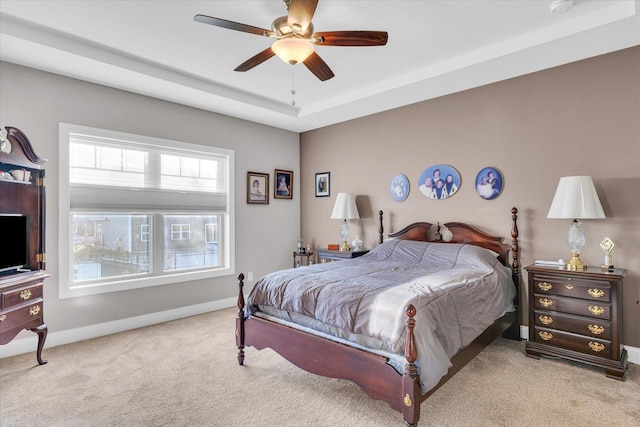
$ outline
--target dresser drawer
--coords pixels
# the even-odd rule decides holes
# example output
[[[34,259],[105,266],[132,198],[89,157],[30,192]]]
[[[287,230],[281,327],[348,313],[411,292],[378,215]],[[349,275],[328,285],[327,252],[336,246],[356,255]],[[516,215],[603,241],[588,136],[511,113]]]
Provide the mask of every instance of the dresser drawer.
[[[569,277],[560,277],[541,275],[534,275],[534,279],[532,285],[534,293],[555,295],[605,302],[610,302],[611,298],[611,286],[609,282],[605,281],[588,280]]]
[[[612,346],[610,341],[594,338],[584,337],[556,330],[536,327],[534,329],[534,340],[539,343],[546,344],[599,357],[612,358]]]
[[[36,299],[29,303],[5,310],[0,312],[0,333],[19,327],[23,327],[27,324],[34,321],[38,321],[42,322],[43,316],[43,299]]]
[[[609,321],[592,319],[547,311],[534,310],[534,322],[536,326],[550,328],[605,340],[612,340],[612,323]]]
[[[1,305],[2,309],[7,309],[13,306],[21,304],[28,301],[32,301],[43,296],[43,287],[42,283],[38,283],[32,285],[9,290],[0,293]]]
[[[563,297],[558,296],[534,294],[534,306],[536,310],[546,310],[579,315],[600,319],[611,320],[611,308],[610,304]]]

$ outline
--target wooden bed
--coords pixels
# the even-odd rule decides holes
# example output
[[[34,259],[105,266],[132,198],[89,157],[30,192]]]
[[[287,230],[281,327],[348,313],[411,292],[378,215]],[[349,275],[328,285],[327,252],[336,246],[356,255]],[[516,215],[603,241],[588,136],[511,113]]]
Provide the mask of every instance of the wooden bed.
[[[519,340],[520,307],[519,300],[520,274],[517,211],[515,207],[511,210],[512,216],[511,245],[503,243],[503,238],[486,234],[467,224],[455,222],[447,223],[443,226],[454,235],[445,242],[437,225],[436,239],[428,239],[431,223],[424,222],[414,223],[388,237],[399,239],[422,241],[436,241],[444,243],[464,243],[480,246],[496,252],[502,263],[510,266],[518,294],[514,300],[516,311],[506,314],[491,325],[469,345],[456,354],[451,360],[453,365],[437,385],[426,393],[421,394],[416,364],[417,354],[414,332],[416,309],[410,304],[406,309],[407,338],[404,354],[406,360],[404,374],[399,373],[387,363],[387,357],[343,344],[259,317],[246,315],[243,288],[244,274],[239,275],[238,313],[235,331],[239,365],[244,365],[246,345],[258,349],[271,348],[290,362],[306,371],[323,376],[350,380],[356,383],[370,398],[387,402],[392,408],[402,413],[406,426],[417,426],[420,416],[420,404],[500,335],[510,339]],[[381,243],[383,237],[382,214],[380,210],[379,234]]]

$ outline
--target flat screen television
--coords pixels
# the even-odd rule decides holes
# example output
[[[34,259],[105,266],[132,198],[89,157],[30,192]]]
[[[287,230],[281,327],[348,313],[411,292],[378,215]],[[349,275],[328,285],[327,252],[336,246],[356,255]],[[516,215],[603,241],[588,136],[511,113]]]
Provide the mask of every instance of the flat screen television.
[[[27,216],[21,215],[12,215],[0,214],[0,229],[3,235],[2,244],[0,244],[0,272],[15,270],[28,265],[28,220]]]

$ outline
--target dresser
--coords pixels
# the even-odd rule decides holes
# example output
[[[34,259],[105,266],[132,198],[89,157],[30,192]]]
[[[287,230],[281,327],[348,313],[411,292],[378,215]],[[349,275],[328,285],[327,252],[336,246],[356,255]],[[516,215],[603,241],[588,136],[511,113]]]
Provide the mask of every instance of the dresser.
[[[598,267],[590,267],[585,271],[570,271],[562,269],[532,265],[527,267],[528,277],[529,313],[529,339],[525,347],[526,355],[538,359],[542,356],[556,356],[604,368],[607,377],[624,381],[628,354],[621,344],[622,328],[622,301],[623,281],[626,271],[621,269],[603,271]]]
[[[40,365],[47,363],[42,358],[42,353],[48,330],[44,320],[43,291],[43,282],[47,275],[40,271],[31,271],[0,276],[0,345],[7,344],[20,332],[26,328],[38,334],[37,360]]]
[[[358,251],[342,251],[323,249],[315,249],[318,257],[318,262],[321,263],[339,261],[343,260],[348,259],[356,258],[365,254],[368,253],[368,250]]]
[[[42,358],[42,352],[47,334],[47,327],[44,322],[43,289],[43,281],[48,276],[42,271],[46,268],[45,245],[45,205],[46,201],[44,159],[37,156],[30,141],[22,131],[13,127],[6,127],[7,133],[5,149],[0,151],[0,220],[7,225],[10,218],[17,219],[12,229],[3,229],[3,246],[0,250],[0,345],[7,344],[23,330],[30,330],[38,334],[37,359],[40,365],[47,363]]]

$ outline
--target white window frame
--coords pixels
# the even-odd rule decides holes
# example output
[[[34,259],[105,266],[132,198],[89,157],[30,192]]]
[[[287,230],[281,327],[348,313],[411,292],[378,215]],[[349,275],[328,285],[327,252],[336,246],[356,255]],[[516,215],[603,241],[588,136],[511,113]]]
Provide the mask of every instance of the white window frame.
[[[191,240],[191,224],[171,224],[171,240]]]
[[[205,223],[204,226],[205,227],[204,234],[205,244],[217,244],[218,242],[218,224],[216,223]],[[211,240],[208,239],[208,232],[209,228],[211,230],[210,235],[211,233]]]
[[[141,242],[147,242],[149,241],[150,231],[150,224],[142,224],[140,230],[140,238]]]
[[[58,241],[59,259],[59,295],[60,299],[147,287],[232,275],[235,274],[235,236],[235,163],[233,150],[187,143],[183,142],[131,134],[64,123],[59,123],[59,237]],[[111,280],[89,285],[73,285],[73,247],[72,216],[70,187],[69,142],[73,134],[88,135],[125,141],[131,141],[158,146],[176,147],[180,149],[226,156],[228,160],[227,174],[228,190],[224,212],[191,211],[175,206],[182,214],[220,214],[221,230],[219,249],[224,255],[222,266],[190,270],[162,271],[162,265],[154,274],[143,277],[115,277]],[[115,208],[110,210],[101,209],[94,211],[109,214],[123,213],[138,214],[152,214],[151,234],[152,252],[161,252],[163,239],[156,238],[160,224],[153,220],[158,214],[173,214],[177,212],[160,212],[156,210],[142,211],[123,211]],[[87,213],[84,208],[80,213]]]

